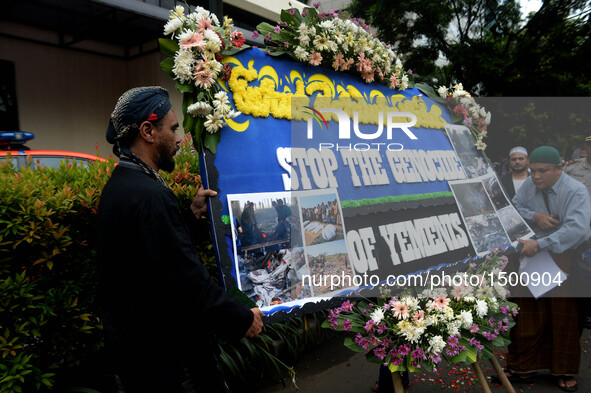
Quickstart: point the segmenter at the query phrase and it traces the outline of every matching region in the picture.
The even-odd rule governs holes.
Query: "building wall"
[[[79,52],[8,38],[0,37],[0,59],[13,62],[15,67],[16,96],[18,104],[19,120],[21,130],[34,133],[36,138],[27,144],[33,149],[43,149],[76,151],[94,154],[98,151],[101,156],[106,157],[112,154],[111,146],[104,140],[110,114],[118,97],[128,88],[145,85],[160,85],[168,89],[181,124],[183,119],[180,113],[182,98],[180,93],[174,90],[174,82],[161,71],[159,64],[163,57],[159,52],[130,61],[126,61],[93,54]]]

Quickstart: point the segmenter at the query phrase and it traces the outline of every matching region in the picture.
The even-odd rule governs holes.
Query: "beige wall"
[[[11,61],[15,65],[16,90],[21,130],[34,133],[36,138],[27,144],[33,149],[67,150],[95,154],[97,145],[99,154],[104,157],[112,155],[111,145],[105,141],[105,133],[110,113],[118,97],[128,88],[145,85],[161,85],[168,89],[175,109],[182,124],[180,112],[182,97],[180,93],[174,90],[174,83],[160,68],[161,54],[155,53],[130,61],[119,60],[103,56],[61,49],[18,40],[0,37],[0,59]]]

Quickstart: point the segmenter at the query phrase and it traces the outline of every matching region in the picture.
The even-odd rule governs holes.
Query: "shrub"
[[[102,347],[101,323],[95,297],[97,285],[97,269],[95,243],[96,215],[100,193],[114,166],[114,162],[96,162],[88,167],[74,162],[63,162],[59,169],[44,168],[36,170],[29,168],[16,172],[6,164],[0,165],[0,391],[6,393],[47,389],[54,384],[56,371],[80,364],[85,357],[93,354]],[[177,159],[177,170],[165,176],[183,208],[188,208],[200,183],[198,172],[198,157],[192,154],[190,140],[185,139]]]

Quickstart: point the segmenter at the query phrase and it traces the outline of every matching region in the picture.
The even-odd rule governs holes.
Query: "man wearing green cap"
[[[535,239],[529,240],[517,239],[523,244],[522,255],[533,257],[540,251],[548,251],[557,264],[568,273],[574,272],[581,261],[573,250],[591,238],[589,227],[591,220],[591,197],[586,187],[566,174],[562,170],[560,153],[554,148],[549,146],[543,146],[534,150],[529,156],[531,175],[513,198],[513,202],[518,211],[528,222],[536,234]],[[579,299],[566,297],[564,282],[562,287],[555,288],[544,297],[536,300],[532,298],[519,298],[515,300],[520,307],[517,323],[511,332],[512,338],[507,361],[507,368],[515,379],[539,370],[548,370],[557,377],[557,384],[562,390],[571,392],[577,390],[577,384],[573,376],[579,373],[581,349],[580,342]]]

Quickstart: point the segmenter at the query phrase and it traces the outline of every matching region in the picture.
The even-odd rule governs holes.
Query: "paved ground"
[[[342,345],[342,340],[340,338],[331,340],[320,345],[312,351],[304,355],[295,366],[297,383],[301,392],[344,393],[370,393],[372,386],[378,378],[378,365],[368,363],[362,354],[358,354],[349,350]],[[437,373],[415,373],[411,375],[411,385],[407,392],[411,393],[426,393],[447,391],[452,392],[483,392],[471,368],[454,366],[439,369]],[[580,393],[591,393],[591,330],[584,329],[582,341],[583,352],[580,373],[578,379]],[[526,392],[539,393],[558,393],[563,392],[555,384],[553,378],[548,374],[539,374],[534,384],[514,384],[516,393]],[[289,385],[276,384],[259,390],[258,393],[287,393],[292,391]],[[488,361],[480,363],[482,370],[489,380],[494,371]],[[500,364],[504,365],[505,352],[501,350],[497,354]],[[490,385],[493,393],[506,391],[500,386]]]

